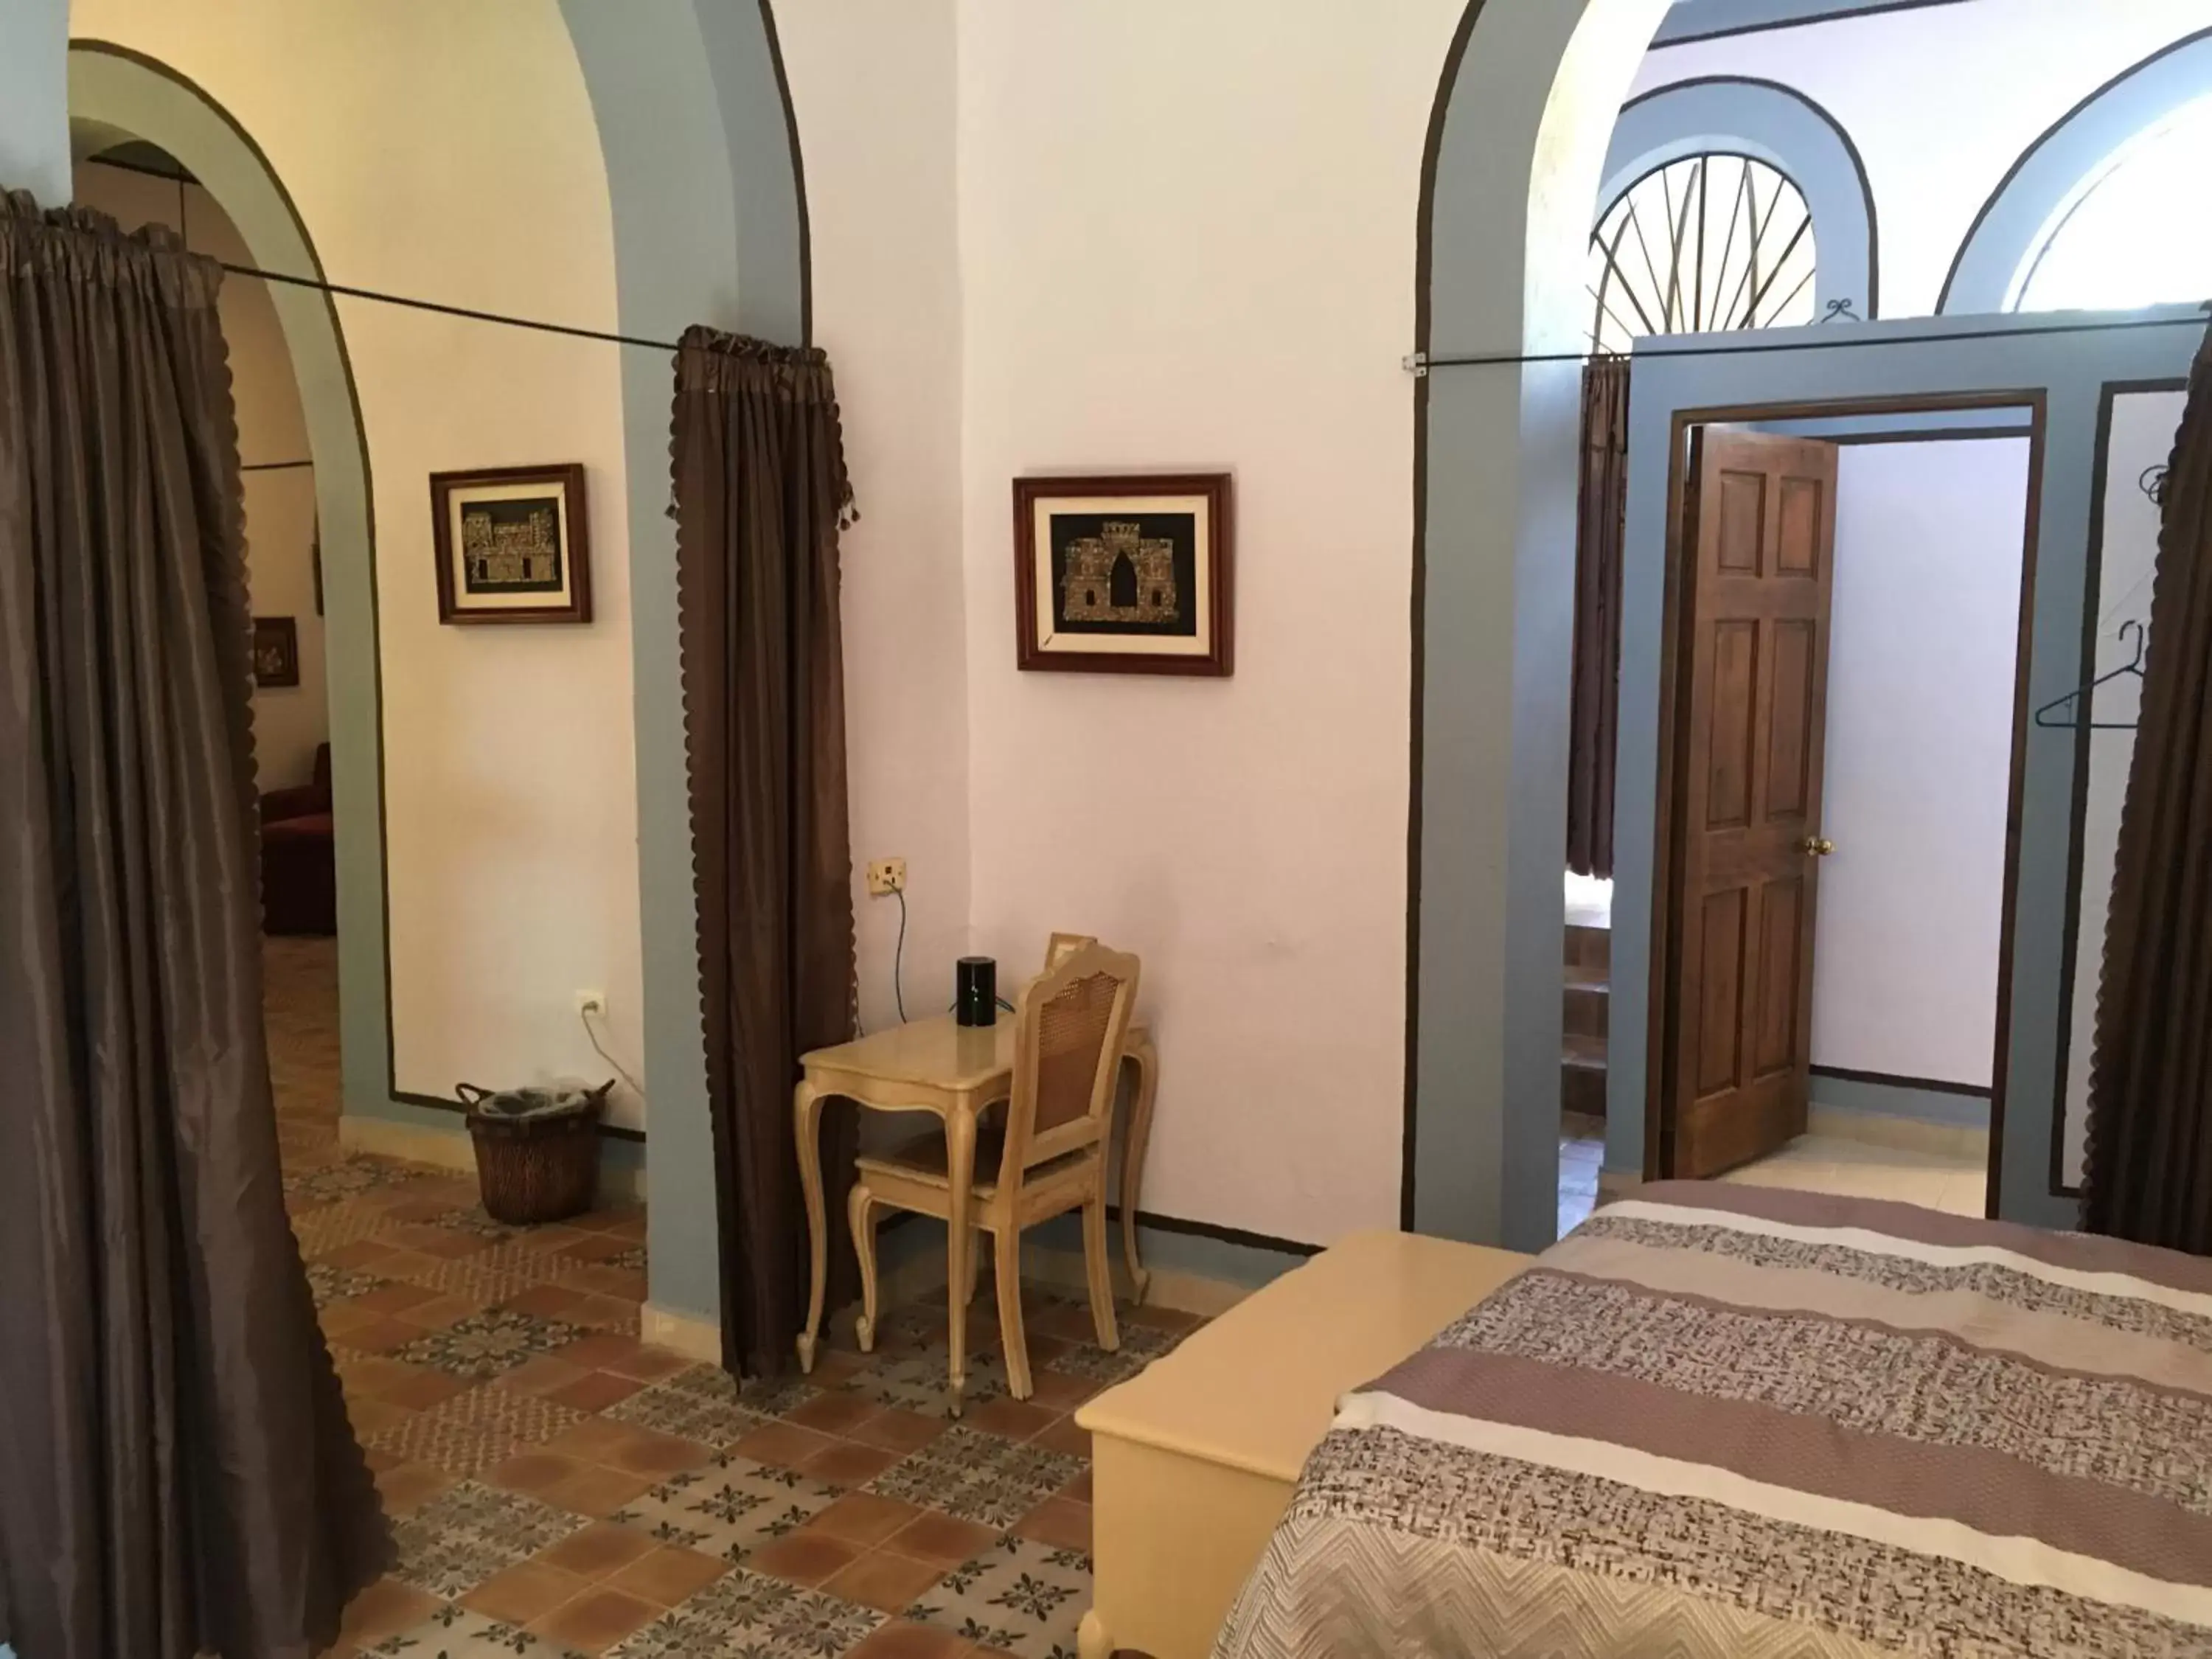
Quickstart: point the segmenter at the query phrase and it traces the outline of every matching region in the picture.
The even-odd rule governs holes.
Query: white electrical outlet
[[[904,890],[907,884],[907,862],[902,856],[871,860],[866,872],[867,892],[872,896],[884,896]]]
[[[580,1017],[605,1017],[606,1011],[606,999],[604,992],[592,989],[580,989],[574,994],[575,1008]]]

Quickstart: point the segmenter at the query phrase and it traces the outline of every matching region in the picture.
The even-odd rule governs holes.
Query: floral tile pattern
[[[642,1531],[659,1541],[714,1555],[734,1564],[742,1564],[762,1545],[796,1532],[837,1498],[838,1489],[794,1472],[726,1454],[705,1468],[686,1472],[650,1489],[610,1517],[614,1522]]]
[[[946,1382],[946,1310],[941,1298],[885,1309],[874,1354],[855,1352],[848,1317],[835,1323],[814,1373],[734,1381],[715,1365],[685,1365],[635,1340],[647,1257],[641,1212],[605,1210],[545,1228],[509,1229],[482,1214],[470,1175],[347,1152],[339,1143],[335,952],[331,940],[270,939],[267,1021],[289,1205],[343,1387],[394,1522],[400,1558],[390,1581],[363,1595],[361,1625],[324,1659],[580,1659],[570,1646],[625,1659],[845,1659],[858,1647],[1044,1659],[1073,1652],[1073,1631],[1090,1599],[1088,1464],[1068,1413],[1091,1386],[1129,1374],[1173,1345],[1176,1322],[1142,1313],[1124,1321],[1119,1354],[1096,1349],[1083,1304],[1039,1291],[1027,1308],[1038,1389],[1030,1407],[991,1415],[991,1430],[956,1417],[1008,1393],[988,1283],[968,1313],[969,1386],[957,1403]],[[732,1448],[749,1434],[763,1437],[750,1457]]]
[[[1074,1659],[1077,1626],[1091,1602],[1091,1559],[1080,1551],[1055,1548],[1030,1540],[1006,1537],[980,1556],[950,1571],[905,1614],[912,1621],[944,1626],[964,1639],[1033,1659]]]
[[[518,1627],[451,1604],[412,1629],[388,1638],[367,1650],[373,1656],[400,1656],[406,1659],[512,1659],[512,1656],[526,1655],[531,1659],[584,1659],[580,1656]]]
[[[399,1559],[392,1576],[434,1595],[455,1598],[584,1527],[584,1518],[523,1496],[465,1481],[428,1502],[393,1528]]]
[[[1001,1528],[1012,1527],[1041,1503],[1073,1481],[1084,1470],[1083,1460],[963,1426],[954,1426],[878,1477],[866,1488],[878,1494],[923,1506],[964,1520]]]
[[[574,1325],[502,1309],[495,1309],[464,1317],[444,1330],[429,1332],[394,1351],[396,1358],[441,1370],[453,1375],[485,1379],[502,1374],[538,1355],[551,1352],[577,1340],[584,1333]]]
[[[696,1659],[714,1654],[743,1655],[747,1659],[819,1659],[846,1653],[884,1622],[885,1614],[740,1568],[613,1649],[613,1659]]]

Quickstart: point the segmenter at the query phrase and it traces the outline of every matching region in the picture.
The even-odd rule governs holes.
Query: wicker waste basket
[[[532,1088],[495,1092],[466,1084],[457,1085],[474,1147],[483,1206],[492,1218],[505,1224],[524,1225],[556,1221],[589,1210],[594,1201],[599,1162],[598,1129],[612,1080],[594,1089]]]

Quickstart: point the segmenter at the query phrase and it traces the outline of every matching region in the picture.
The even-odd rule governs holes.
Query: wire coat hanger
[[[2133,720],[2120,721],[2083,720],[2079,705],[2084,697],[2091,697],[2096,689],[2129,675],[2142,678],[2147,652],[2147,623],[2134,618],[2121,623],[2117,632],[2121,642],[2129,642],[2132,635],[2133,654],[2131,660],[2090,680],[2087,684],[2037,708],[2034,721],[2039,727],[2078,730],[2136,730],[2138,723]]]

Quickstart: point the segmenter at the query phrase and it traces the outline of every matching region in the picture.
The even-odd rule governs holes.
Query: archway
[[[369,453],[345,343],[331,296],[307,288],[271,283],[270,294],[293,363],[314,469],[323,562],[339,930],[341,1041],[345,1099],[388,1101],[392,1094],[382,781],[381,690]],[[110,41],[73,40],[69,50],[69,109],[73,123],[108,135],[146,140],[178,159],[223,206],[261,269],[323,278],[325,273],[301,216],[264,153],[238,122],[201,88],[162,64]]]
[[[2121,74],[2081,101],[2022,154],[1978,213],[1951,267],[1936,307],[1940,313],[1979,313],[2005,311],[2014,302],[2027,268],[2058,221],[2098,178],[2104,164],[2131,139],[2212,92],[2212,28],[2179,40]]]
[[[1425,147],[1417,262],[1415,348],[1428,358],[1559,353],[1559,361],[1431,368],[1416,386],[1412,795],[1409,832],[1408,1022],[1402,1221],[1421,1231],[1533,1250],[1556,1234],[1562,843],[1565,796],[1572,574],[1579,356],[1588,323],[1583,271],[1590,219],[1616,115],[1668,0],[1531,0],[1492,6],[1473,0],[1447,58]],[[1618,1041],[1643,1042],[1644,1010],[1618,1009]]]

